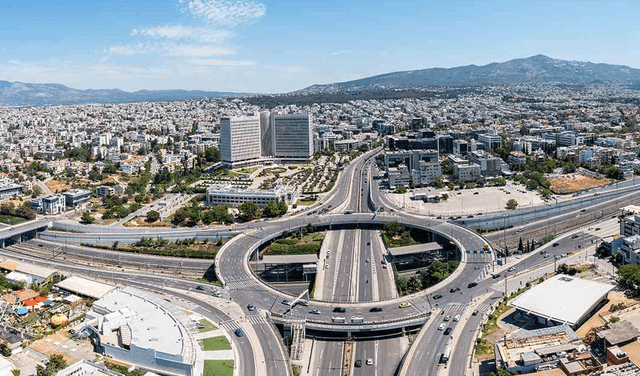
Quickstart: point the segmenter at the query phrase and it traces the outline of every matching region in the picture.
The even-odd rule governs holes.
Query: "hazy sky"
[[[634,1],[551,1],[541,2],[516,0],[494,1],[460,0],[421,1],[279,0],[250,1],[242,0],[103,0],[25,1],[2,0],[0,4],[0,80],[59,83],[78,88],[167,89],[194,89],[260,92],[284,92],[299,89],[315,83],[337,82],[393,71],[487,63],[540,54],[562,59],[612,63],[640,67],[640,6]]]

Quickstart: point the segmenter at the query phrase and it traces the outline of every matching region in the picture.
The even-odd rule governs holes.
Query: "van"
[[[364,318],[362,317],[353,317],[353,315],[350,319],[351,323],[354,323],[359,324],[364,323]]]
[[[343,317],[333,317],[332,315],[332,322],[337,323],[345,323],[345,318]]]

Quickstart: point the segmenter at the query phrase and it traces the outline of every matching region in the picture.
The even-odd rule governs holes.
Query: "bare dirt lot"
[[[565,194],[572,193],[609,184],[613,180],[607,179],[601,179],[575,174],[571,174],[565,176],[549,179],[552,191],[557,194]]]
[[[52,179],[45,182],[45,185],[55,193],[59,192],[63,192],[68,190],[72,188],[71,185],[67,184],[63,181],[60,181]]]

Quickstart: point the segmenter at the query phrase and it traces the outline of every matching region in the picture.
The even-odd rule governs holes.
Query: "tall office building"
[[[274,155],[273,144],[273,120],[269,111],[265,111],[260,113],[260,132],[261,138],[262,156],[270,156]]]
[[[313,139],[313,131],[310,114],[281,114],[271,113],[271,126],[273,130],[272,143],[273,153],[274,157],[283,161],[298,162],[308,162],[313,155],[314,148]]]
[[[222,163],[226,168],[235,168],[250,165],[258,162],[262,155],[260,117],[258,114],[253,116],[233,117],[224,117],[220,119],[220,151]]]

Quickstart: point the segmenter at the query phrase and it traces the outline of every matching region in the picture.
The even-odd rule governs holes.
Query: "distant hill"
[[[472,65],[449,68],[435,68],[396,72],[373,76],[351,81],[322,85],[314,85],[290,94],[311,94],[370,89],[413,88],[444,85],[449,86],[468,86],[490,84],[539,84],[543,83],[562,84],[586,84],[598,82],[618,82],[628,84],[635,84],[640,83],[640,70],[626,66],[562,60],[550,58],[544,55],[538,55],[527,58],[516,59],[501,63],[492,63],[482,66]]]
[[[210,91],[164,90],[142,90],[134,92],[129,92],[117,89],[101,89],[97,90],[91,89],[83,90],[71,88],[60,84],[38,84],[4,81],[0,81],[0,107],[25,106],[36,106],[70,104],[139,102],[150,101],[164,101],[197,99],[206,97],[211,98],[236,95],[240,93]]]

